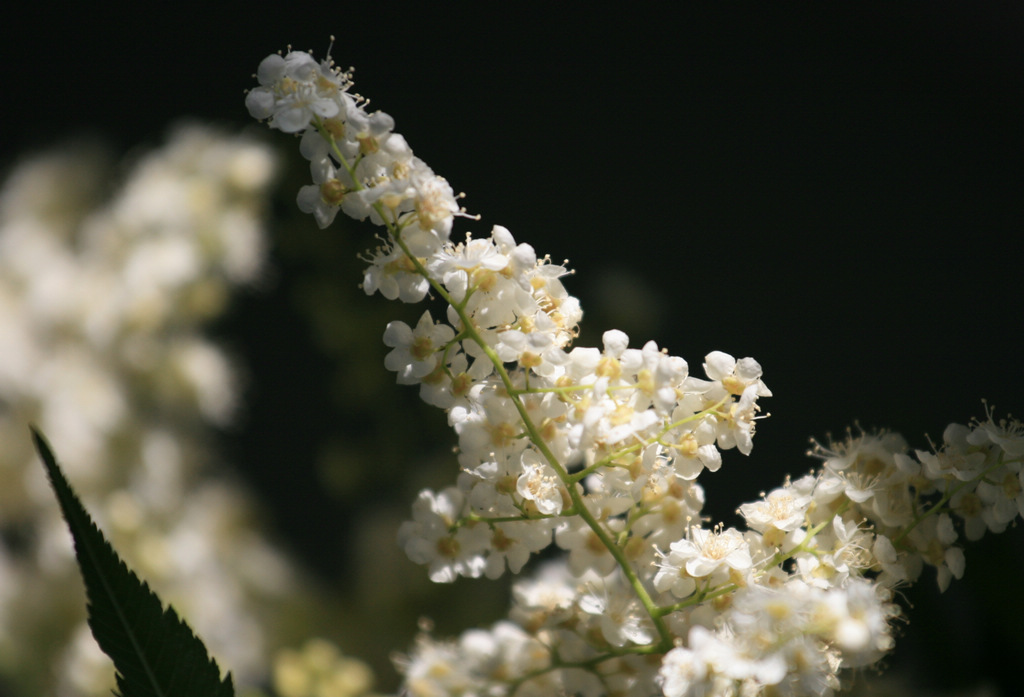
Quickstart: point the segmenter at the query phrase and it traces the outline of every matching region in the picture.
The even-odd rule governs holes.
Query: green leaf
[[[219,667],[209,656],[205,646],[169,605],[165,611],[159,598],[119,557],[90,517],[65,478],[44,437],[33,428],[33,439],[44,464],[73,537],[76,555],[87,592],[89,625],[99,646],[114,661],[118,687],[123,697],[232,697],[234,693],[230,673],[221,681]]]

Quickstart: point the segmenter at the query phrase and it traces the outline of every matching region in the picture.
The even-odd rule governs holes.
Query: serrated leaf
[[[86,589],[88,604],[88,623],[99,646],[114,661],[118,688],[123,697],[233,697],[234,693],[230,673],[221,681],[219,668],[201,641],[169,605],[165,610],[160,599],[120,558],[92,520],[65,478],[45,438],[33,428],[33,438],[73,537],[76,556]]]

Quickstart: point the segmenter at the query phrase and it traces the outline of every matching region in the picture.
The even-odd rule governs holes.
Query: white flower
[[[602,635],[607,642],[614,646],[623,646],[629,643],[641,645],[649,643],[653,640],[654,634],[649,619],[643,609],[626,587],[612,583],[605,583],[602,588],[583,595],[578,602],[580,608],[583,612],[597,617]]]
[[[705,693],[703,686],[708,675],[708,665],[701,655],[695,650],[684,647],[676,647],[664,656],[659,674],[659,683],[665,697],[686,697]],[[696,626],[691,633],[690,644],[695,645],[699,640],[698,635],[708,630]]]
[[[308,53],[292,51],[284,57],[277,54],[270,55],[261,62],[257,74],[261,87],[251,90],[246,98],[246,106],[253,117],[259,119],[269,119],[270,125],[287,133],[296,133],[305,130],[314,116],[326,119],[336,116],[341,112],[341,91],[344,85],[343,76],[330,69],[328,61],[318,64]]]
[[[880,580],[886,585],[890,586],[910,579],[912,575],[907,568],[905,559],[900,557],[891,540],[884,535],[878,534],[871,548],[872,555],[878,562],[884,572]]]
[[[811,497],[807,495],[801,495],[788,487],[773,490],[762,501],[740,505],[740,511],[750,528],[764,533],[770,529],[786,532],[791,532],[801,526],[804,521],[806,511],[811,502]]]
[[[495,579],[502,575],[506,564],[512,574],[519,574],[532,553],[537,553],[551,544],[554,524],[551,520],[527,520],[496,523],[492,531],[485,573],[488,578]]]
[[[977,445],[991,443],[997,446],[1012,458],[1018,458],[1024,454],[1024,423],[1016,419],[1010,418],[996,421],[990,412],[984,422],[977,423],[974,429],[966,439],[970,444]]]
[[[745,455],[749,455],[752,449],[752,438],[754,434],[756,414],[759,408],[756,402],[759,395],[758,385],[749,385],[743,392],[739,400],[728,406],[725,418],[718,422],[717,441],[720,448],[727,449],[735,447]]]
[[[969,443],[971,432],[967,427],[959,424],[950,424],[943,432],[943,447],[936,453],[919,450],[914,451],[921,464],[921,473],[929,479],[940,484],[951,476],[963,481],[970,481],[980,474],[986,463],[986,453]]]
[[[658,554],[661,560],[657,565],[658,569],[653,580],[655,588],[660,592],[670,592],[676,597],[681,599],[688,597],[696,590],[696,579],[686,571],[685,566],[687,559],[680,555],[666,555],[659,550]]]
[[[762,372],[760,364],[752,358],[743,358],[738,361],[729,354],[719,351],[713,351],[705,357],[704,369],[709,378],[720,383],[727,393],[738,396],[744,394],[750,386],[755,387],[755,396],[770,397],[772,393],[760,379]]]
[[[692,577],[701,578],[709,575],[725,567],[739,571],[745,571],[751,567],[752,561],[748,545],[740,532],[733,528],[722,530],[711,530],[692,526],[689,530],[689,537],[675,542],[670,546],[669,560],[674,564],[682,562],[687,573]]]
[[[517,481],[517,492],[526,500],[532,501],[536,506],[539,512],[546,515],[556,515],[561,512],[563,504],[562,492],[563,488],[561,481],[557,475],[535,450],[530,449],[522,452],[522,472]]]
[[[986,480],[978,481],[976,492],[979,500],[984,506],[989,521],[989,526],[994,532],[998,532],[1019,515],[1024,515],[1024,488],[1021,481],[1021,472],[1016,473],[1007,468],[999,468],[989,474]]]
[[[313,214],[318,225],[322,230],[329,226],[334,219],[339,209],[347,208],[349,201],[353,200],[350,194],[353,184],[347,172],[338,168],[330,157],[324,155],[311,160],[310,166],[314,184],[301,187],[297,197],[297,205],[302,212]]]
[[[616,567],[616,560],[608,550],[594,531],[579,517],[563,519],[555,530],[555,542],[561,548],[569,551],[568,567],[572,573],[578,577],[590,572],[603,576],[610,574]]]
[[[374,155],[384,148],[390,136],[395,124],[394,119],[389,115],[380,111],[368,114],[360,109],[354,109],[348,115],[346,126],[346,137],[359,143],[359,152],[364,155]]]
[[[494,272],[499,272],[508,266],[509,258],[488,238],[469,238],[465,241],[447,249],[433,260],[430,270],[446,284],[452,283],[450,274],[462,272],[471,278],[461,284],[473,289],[480,288],[487,291],[496,279]]]
[[[897,608],[888,602],[887,591],[864,579],[858,579],[841,588],[830,589],[822,596],[816,596],[812,615],[823,630],[823,634],[843,651],[844,664],[852,667],[872,662],[893,645],[889,624],[889,619],[898,614]]]
[[[472,675],[472,666],[453,642],[440,642],[426,636],[419,636],[411,656],[403,657],[398,663],[404,677],[403,691],[413,697],[445,697],[452,695],[472,694],[478,687],[479,677]]]
[[[776,685],[786,676],[786,665],[784,659],[776,653],[766,656],[754,654],[723,633],[714,633],[700,625],[690,628],[687,646],[674,648],[664,658],[657,678],[665,697],[686,697],[702,695],[712,695],[759,694],[764,685]],[[743,690],[736,692],[737,682],[744,683]]]
[[[389,300],[399,299],[408,303],[420,302],[431,288],[428,280],[416,272],[400,248],[383,246],[375,250],[370,264],[364,272],[363,289],[369,295],[379,292]]]
[[[513,611],[514,616],[519,616],[523,613],[541,613],[548,620],[558,621],[569,616],[575,603],[577,582],[563,561],[546,563],[538,568],[534,576],[516,581],[513,585],[512,592],[515,605]]]
[[[459,575],[474,578],[483,574],[486,564],[484,554],[491,539],[485,525],[456,525],[464,514],[464,494],[452,486],[437,494],[428,489],[422,491],[413,506],[413,521],[407,521],[400,526],[398,534],[399,543],[413,562],[429,566],[429,575],[433,582],[452,583]]]
[[[432,230],[438,233],[443,239],[447,239],[451,229],[453,218],[459,211],[453,190],[446,180],[428,171],[423,173],[416,172],[411,182],[416,194],[414,205],[418,222],[423,228]]]
[[[398,383],[409,384],[418,382],[434,371],[438,367],[440,353],[454,337],[455,333],[450,326],[434,322],[429,311],[425,311],[414,330],[402,321],[393,321],[388,324],[384,336],[384,343],[393,349],[385,358],[385,367],[397,373]]]

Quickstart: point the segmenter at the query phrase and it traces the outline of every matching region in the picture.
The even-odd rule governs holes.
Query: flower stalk
[[[705,525],[700,475],[720,469],[723,450],[752,451],[760,400],[771,396],[758,361],[714,351],[703,358],[704,378],[691,375],[687,362],[650,342],[633,349],[623,331],[606,331],[601,348],[573,346],[582,310],[560,281],[569,273],[498,225],[486,236],[452,242],[453,221],[466,216],[450,186],[415,155],[386,113],[366,111],[364,101],[350,94],[351,76],[305,52],[265,58],[246,101],[252,115],[285,132],[302,134],[300,150],[310,163],[314,183],[299,190],[298,205],[326,228],[340,212],[385,228],[380,245],[369,257],[362,288],[404,302],[436,301],[441,321],[426,310],[415,327],[392,321],[385,330],[386,365],[402,384],[419,385],[422,399],[444,410],[459,442],[457,483],[440,492],[422,490],[399,534],[399,544],[439,582],[522,572],[530,558],[554,543],[566,554],[515,584],[509,619],[446,644],[424,635],[405,664],[405,690],[413,696],[534,694],[723,695],[834,689],[842,667],[872,664],[892,646],[893,588],[917,579],[925,564],[935,567],[940,587],[963,574],[963,555],[955,540],[1001,530],[1024,511],[1024,428],[991,420],[947,429],[942,448],[910,454],[903,440],[890,434],[864,435],[818,450],[822,468],[739,508],[748,530]],[[956,504],[970,495],[980,514]]]

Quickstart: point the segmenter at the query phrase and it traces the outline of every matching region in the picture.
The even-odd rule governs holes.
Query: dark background
[[[605,328],[624,328],[637,346],[651,338],[689,361],[694,374],[711,349],[758,358],[773,392],[750,459],[730,458],[721,472],[704,478],[712,516],[731,522],[733,508],[814,464],[803,457],[809,435],[822,439],[853,424],[896,429],[921,448],[949,422],[981,415],[984,397],[1000,412],[1024,412],[1021,340],[1022,113],[1024,10],[1012,4],[791,5],[677,12],[630,4],[615,13],[524,8],[466,10],[433,3],[422,9],[372,4],[162,5],[124,12],[58,5],[47,23],[3,21],[0,50],[6,56],[3,165],[23,152],[87,132],[122,148],[159,143],[169,123],[187,116],[240,128],[249,124],[241,101],[261,58],[290,44],[323,56],[333,33],[336,60],[357,67],[355,88],[392,116],[418,155],[468,196],[464,204],[483,221],[462,227],[484,233],[495,223],[579,271],[566,285],[584,302],[584,343],[595,344]],[[249,366],[249,394],[239,424],[222,438],[229,459],[265,500],[278,531],[325,580],[350,578],[355,525],[368,507],[400,499],[403,509],[425,474],[399,486],[393,443],[357,458],[371,474],[352,474],[342,450],[365,452],[391,427],[434,440],[421,451],[443,451],[453,443],[439,415],[420,414],[413,395],[391,392],[379,344],[353,350],[339,336],[378,338],[391,309],[359,297],[354,253],[371,245],[368,228],[320,231],[305,219],[292,237],[279,234],[296,223],[279,223],[274,270],[217,330]],[[967,577],[938,599],[930,572],[908,596],[910,622],[891,662],[943,687],[1005,678],[1024,648],[1021,626],[1024,542],[1017,529],[967,551]],[[298,153],[281,134],[267,134],[292,161],[276,210],[283,221],[294,219],[293,191],[306,177]],[[374,410],[345,396],[396,409],[382,431]],[[329,307],[350,313],[331,327]],[[362,314],[337,287],[371,309]],[[359,376],[377,370],[380,383]]]

